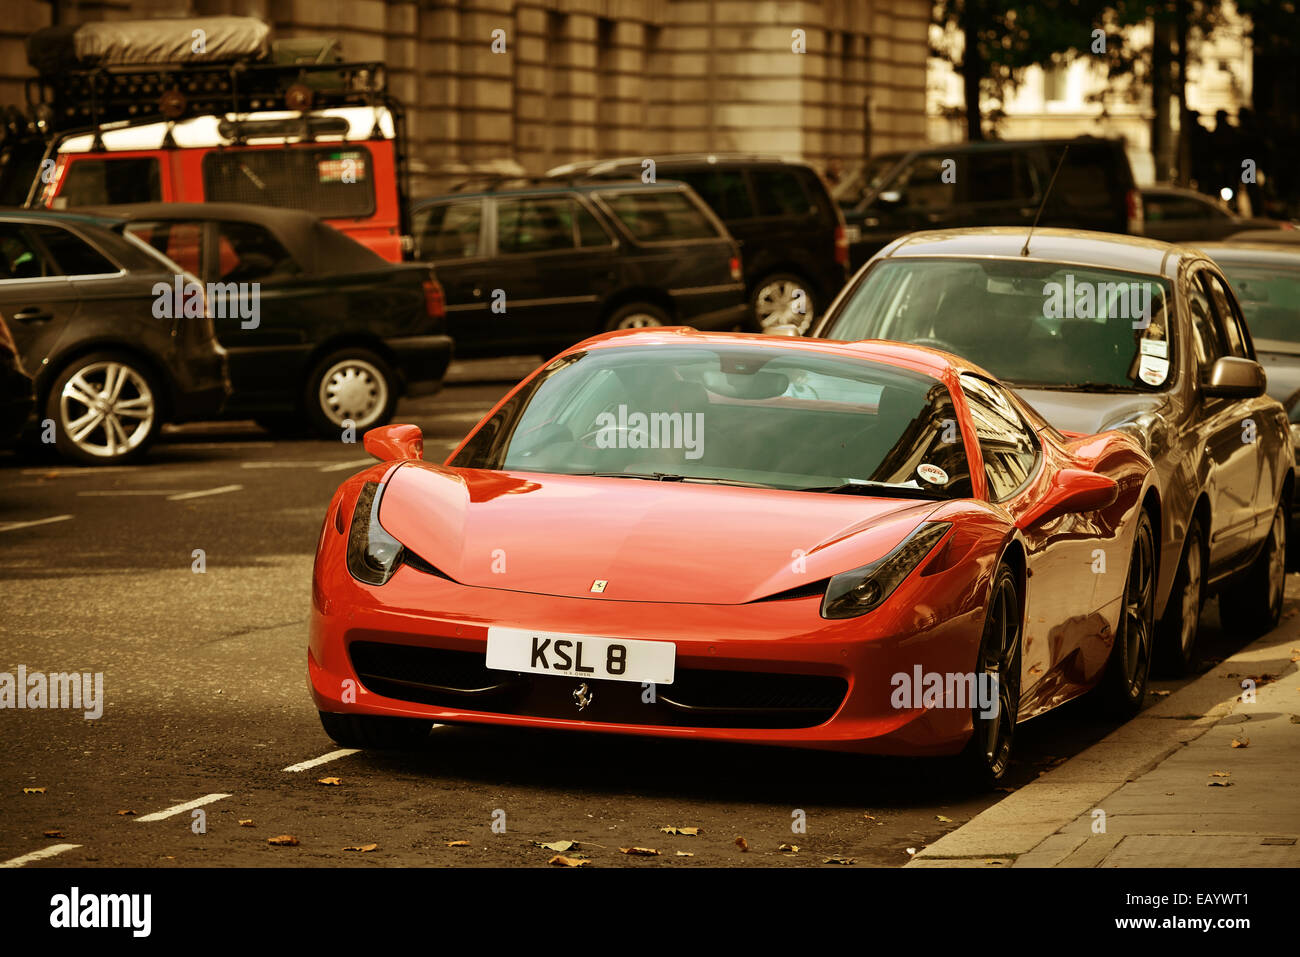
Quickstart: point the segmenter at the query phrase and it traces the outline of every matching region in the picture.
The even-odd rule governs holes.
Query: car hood
[[[408,463],[391,475],[382,497],[379,520],[390,535],[460,584],[574,598],[709,604],[740,604],[811,583],[867,563],[887,553],[942,503],[935,501],[865,497],[633,479],[456,469],[425,463]],[[601,594],[591,591],[597,579],[608,583]]]
[[[1147,444],[1150,437],[1150,428],[1159,414],[1167,408],[1170,402],[1168,396],[1160,393],[1094,393],[1074,391],[1024,388],[1015,388],[1016,393],[1028,403],[1059,431],[1083,434],[1092,434],[1131,423],[1130,430]]]

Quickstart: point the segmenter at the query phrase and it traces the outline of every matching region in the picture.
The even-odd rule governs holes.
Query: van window
[[[162,201],[158,159],[151,157],[119,158],[71,157],[60,190],[53,203],[54,208],[70,208],[94,205],[111,205]]]
[[[600,196],[615,216],[635,239],[642,242],[658,242],[687,239],[716,238],[719,234],[706,215],[685,191],[645,191],[604,193]]]
[[[202,162],[205,198],[208,202],[238,202],[304,210],[324,218],[351,218],[372,216],[375,210],[375,193],[370,150],[357,146],[329,147],[238,149],[207,153]]]

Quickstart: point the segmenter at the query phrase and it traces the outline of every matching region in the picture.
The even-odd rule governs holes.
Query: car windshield
[[[1237,296],[1252,337],[1258,346],[1270,341],[1300,345],[1300,323],[1296,320],[1300,312],[1300,268],[1271,264],[1267,266],[1229,262],[1218,262]]]
[[[1172,353],[1168,323],[1169,284],[1158,277],[1035,260],[909,259],[885,260],[871,268],[824,330],[824,337],[844,340],[887,339],[931,346],[970,359],[1004,381],[1020,386],[1145,390],[1163,387],[1170,376]]]
[[[729,344],[596,349],[559,358],[531,380],[481,427],[450,464],[457,467],[565,474],[593,474],[663,481],[703,482],[925,498],[963,497],[970,494],[969,468],[948,389],[935,379],[870,361],[824,355],[805,349]]]
[[[838,205],[844,208],[855,208],[866,195],[880,187],[883,183],[887,174],[899,163],[903,154],[884,154],[869,159],[866,163],[851,170],[834,188],[833,197]]]

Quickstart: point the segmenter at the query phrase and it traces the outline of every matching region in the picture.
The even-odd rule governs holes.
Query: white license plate
[[[674,681],[675,646],[672,642],[618,639],[490,626],[487,639],[486,667],[495,670],[668,685]]]

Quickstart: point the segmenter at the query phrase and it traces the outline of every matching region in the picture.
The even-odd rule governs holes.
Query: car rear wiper
[[[869,481],[855,481],[834,486],[810,487],[799,489],[801,491],[837,494],[851,494],[873,496],[886,496],[932,500],[940,497],[921,487]]]

